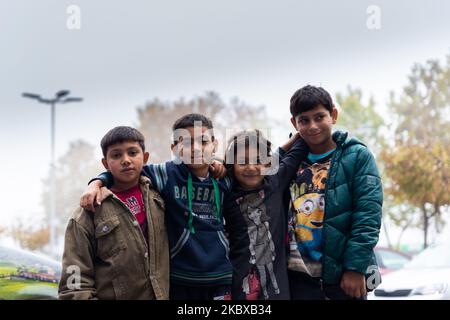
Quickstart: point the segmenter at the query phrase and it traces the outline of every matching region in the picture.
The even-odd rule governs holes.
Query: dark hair
[[[256,141],[258,159],[265,158],[272,158],[271,149],[272,143],[264,137],[260,130],[256,129],[254,130],[244,130],[237,133],[231,137],[228,141],[228,145],[225,154],[225,165],[228,172],[234,177],[234,164],[236,161],[236,157],[238,149],[238,146],[244,146],[247,148],[252,145],[251,142]],[[232,161],[229,159],[233,159],[233,163],[228,163]]]
[[[131,127],[125,126],[118,126],[108,131],[101,141],[101,146],[103,155],[106,159],[107,150],[109,146],[127,141],[138,142],[144,153],[145,151],[145,140],[143,135],[137,130]]]
[[[308,85],[301,88],[294,93],[290,100],[290,111],[292,116],[295,117],[301,113],[309,111],[313,109],[319,105],[323,105],[331,114],[334,106],[332,99],[330,95],[326,90],[321,87],[317,87]]]
[[[204,127],[205,127],[209,129],[213,129],[213,125],[211,119],[201,114],[193,113],[191,113],[183,116],[175,121],[175,122],[172,127],[173,132],[177,130],[178,129],[185,129],[189,127],[193,127],[195,126],[195,122],[201,122],[203,128]],[[214,133],[212,130],[212,135],[211,139],[214,140]],[[174,144],[177,144],[178,141],[174,141]]]
[[[203,126],[208,128],[209,129],[213,129],[213,125],[211,120],[207,117],[203,115],[194,113],[192,113],[183,116],[175,121],[175,122],[172,127],[173,132],[177,129],[184,129],[190,127],[194,127],[196,121],[197,122],[201,122]]]

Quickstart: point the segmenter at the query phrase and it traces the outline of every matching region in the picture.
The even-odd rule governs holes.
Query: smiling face
[[[262,184],[264,177],[261,173],[262,169],[268,166],[263,164],[259,163],[258,159],[252,160],[257,153],[256,148],[247,147],[245,148],[238,148],[236,156],[236,160],[233,166],[234,175],[241,188],[245,190],[253,190],[259,188]]]
[[[148,160],[149,155],[147,151],[144,153],[138,142],[132,141],[125,141],[125,142],[113,144],[107,148],[106,157],[102,159],[102,163],[107,170],[110,171],[114,178],[114,184],[113,188],[118,191],[126,190],[136,185],[139,181],[140,174],[143,166]]]
[[[172,145],[173,152],[191,169],[199,169],[208,167],[212,160],[216,148],[217,142],[211,134],[211,130],[204,126],[202,127],[188,127],[184,129],[179,129],[177,132],[177,143]]]
[[[335,147],[335,145],[332,139],[332,126],[336,123],[338,112],[334,107],[331,113],[322,105],[320,104],[311,110],[298,114],[295,118],[291,118],[291,122],[303,138],[310,148],[312,153],[319,154],[324,153]]]

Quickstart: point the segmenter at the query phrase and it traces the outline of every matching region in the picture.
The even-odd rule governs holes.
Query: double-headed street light
[[[22,96],[26,98],[34,99],[41,103],[48,104],[51,106],[51,153],[50,176],[50,191],[49,195],[50,211],[49,217],[50,237],[50,251],[52,255],[55,254],[56,244],[56,237],[55,214],[56,209],[55,168],[54,152],[55,146],[55,107],[57,104],[61,104],[73,102],[82,102],[84,99],[77,97],[68,97],[71,91],[65,90],[61,90],[55,93],[55,97],[50,99],[42,98],[40,95],[31,93],[23,93]]]

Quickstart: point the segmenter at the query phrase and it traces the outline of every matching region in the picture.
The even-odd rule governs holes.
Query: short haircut
[[[321,87],[317,87],[308,85],[301,88],[294,93],[290,100],[290,110],[291,114],[294,118],[301,113],[309,111],[313,109],[319,105],[323,105],[331,114],[334,106],[332,99],[330,95],[326,90]]]
[[[203,126],[209,128],[207,129],[212,129],[213,127],[212,120],[207,117],[203,115],[195,113],[191,113],[183,116],[175,121],[175,122],[172,127],[173,132],[177,129],[185,129],[189,127],[194,127],[195,122],[201,122]]]
[[[225,162],[227,170],[233,175],[234,175],[233,167],[236,162],[236,158],[238,150],[238,147],[243,147],[244,145],[246,149],[253,145],[253,141],[256,142],[258,160],[263,159],[270,159],[272,155],[271,149],[272,143],[264,137],[260,130],[257,129],[253,130],[244,130],[239,132],[234,135],[229,139],[228,144],[225,155]]]
[[[134,128],[126,126],[118,126],[108,131],[101,141],[101,145],[103,156],[106,158],[107,151],[110,146],[115,144],[124,142],[129,141],[138,142],[144,153],[145,151],[145,140],[143,135],[139,131]]]
[[[172,131],[175,132],[175,131],[180,129],[184,129],[195,126],[196,122],[201,122],[201,126],[209,129],[212,135],[211,139],[214,140],[213,124],[212,123],[211,119],[201,114],[193,113],[189,114],[187,114],[176,120],[172,127]],[[178,143],[178,141],[174,141],[174,145]]]

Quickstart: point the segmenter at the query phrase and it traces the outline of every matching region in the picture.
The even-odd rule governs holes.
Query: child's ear
[[[106,158],[102,158],[102,163],[104,167],[108,172],[109,170],[109,168]]]
[[[145,165],[148,161],[149,157],[149,152],[144,152],[143,162]]]
[[[177,152],[177,150],[180,150],[182,148],[183,144],[182,145],[183,139],[181,136],[180,139],[177,141],[173,140],[173,142],[172,142],[170,147],[173,152]]]
[[[333,107],[331,115],[332,119],[332,123],[335,124],[338,118],[338,113],[339,113],[337,108],[333,105]]]
[[[298,131],[297,124],[295,117],[291,117],[291,119],[290,119],[292,124],[297,131]]]
[[[171,146],[172,154],[176,157],[181,157],[182,155],[182,150],[180,146],[180,142],[171,144]]]

